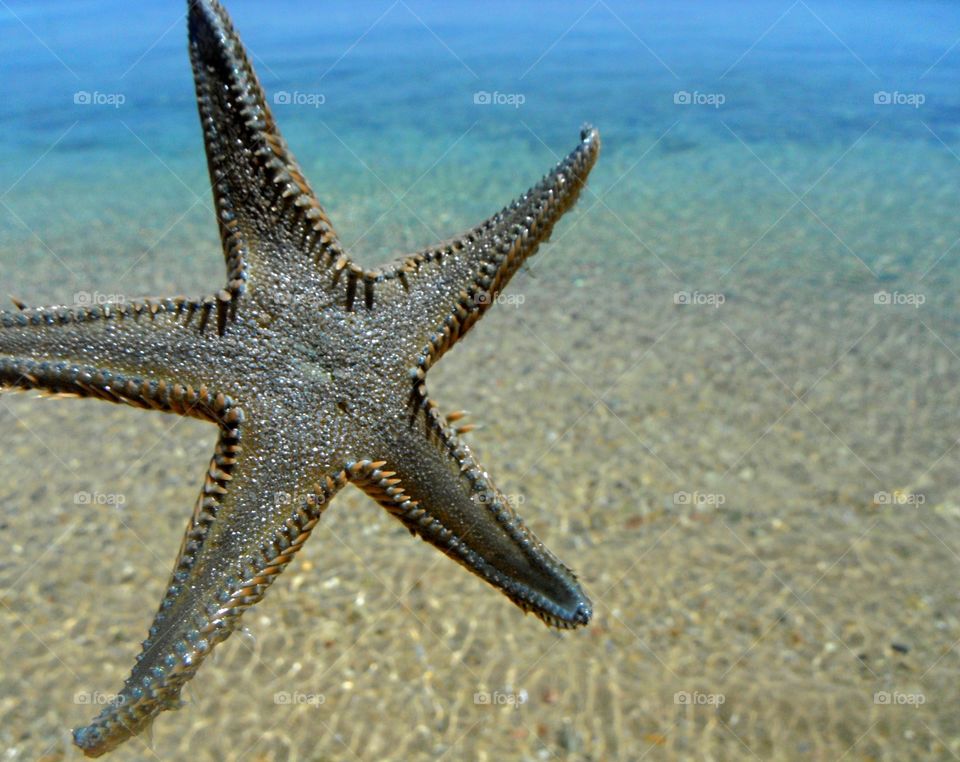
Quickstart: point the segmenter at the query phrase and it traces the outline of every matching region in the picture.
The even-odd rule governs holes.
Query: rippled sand
[[[873,278],[813,215],[798,207],[761,238],[792,198],[732,141],[723,154],[663,145],[618,184],[643,147],[609,145],[588,193],[529,271],[516,276],[503,303],[431,374],[431,387],[445,409],[466,408],[483,427],[469,436],[483,463],[545,542],[578,572],[595,603],[595,619],[587,629],[557,635],[408,533],[376,505],[352,488],[339,495],[302,553],[245,621],[251,635],[230,638],[188,687],[182,711],[160,715],[150,750],[137,738],[113,754],[114,760],[504,759],[636,760],[731,759],[942,759],[959,754],[958,689],[960,506],[957,499],[960,351],[954,301],[941,286],[954,272],[935,269],[936,290],[915,281],[957,234],[949,184],[878,161],[890,147],[869,142],[805,201],[884,281]],[[125,678],[162,592],[215,437],[209,425],[102,404],[7,394],[0,398],[3,557],[0,561],[0,743],[10,759],[71,759],[67,728],[86,723]],[[49,241],[77,273],[68,277],[28,236],[10,226],[0,249],[3,287],[32,303],[70,299],[77,285],[136,293],[194,292],[221,279],[212,219],[200,204],[138,262],[184,208],[182,192],[151,197],[151,213],[106,212],[93,229],[49,229]],[[521,181],[491,165],[476,175],[492,179],[480,201],[450,194],[457,172],[426,177],[417,209],[446,235],[537,177],[525,166]],[[346,240],[358,238],[384,199],[349,184],[329,204]],[[368,236],[368,251],[423,243],[430,237],[401,208]],[[763,154],[799,188],[826,168],[843,147],[829,154]],[[874,304],[879,288],[930,294],[921,309]],[[121,505],[77,505],[76,494],[87,492]],[[42,214],[40,191],[24,194],[17,204]],[[920,257],[905,265],[899,254],[919,241]],[[900,188],[892,207],[880,204],[888,187]],[[675,305],[678,291],[702,304]]]

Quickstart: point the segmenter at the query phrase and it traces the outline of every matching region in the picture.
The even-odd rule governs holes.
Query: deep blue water
[[[703,139],[726,139],[709,116],[720,116],[745,140],[826,142],[858,135],[875,120],[904,139],[931,140],[922,120],[946,140],[955,136],[960,110],[958,87],[960,8],[950,3],[630,3],[626,2],[492,3],[347,3],[239,2],[228,5],[269,89],[324,94],[323,119],[356,130],[400,126],[416,131],[458,134],[478,120],[480,130],[508,129],[521,118],[546,138],[568,136],[571,122],[588,119],[603,125],[611,140],[665,128],[677,118],[702,124]],[[195,131],[182,3],[55,2],[8,0],[0,11],[0,58],[3,76],[3,147],[6,161],[10,151],[43,148],[79,119],[63,148],[78,152],[111,145],[111,128],[119,117],[163,148],[190,150]],[[722,94],[726,102],[716,111],[676,108],[672,95],[679,90]],[[524,95],[522,108],[475,108],[471,95],[479,89]],[[122,108],[71,108],[75,91],[123,94]],[[878,108],[872,99],[876,90],[924,95],[921,108]],[[302,109],[283,118],[291,133],[316,116]]]
[[[394,2],[261,3],[238,0],[228,5],[259,72],[284,132],[322,199],[356,240],[367,238],[377,254],[388,247],[388,226],[414,225],[407,210],[421,208],[432,219],[447,209],[451,218],[409,235],[413,245],[487,215],[573,146],[580,125],[588,120],[601,128],[605,155],[592,181],[597,189],[613,188],[605,201],[634,231],[651,224],[649,208],[674,221],[719,194],[728,199],[727,212],[755,239],[785,208],[758,209],[768,197],[788,204],[801,193],[832,234],[810,255],[862,260],[874,280],[885,277],[879,263],[918,259],[915,278],[928,269],[960,233],[951,211],[960,163],[960,6],[951,3],[659,2],[454,3]],[[184,3],[5,1],[0,8],[0,184],[0,236],[13,246],[77,227],[112,212],[119,221],[152,208],[169,212],[168,224],[184,211],[181,199],[207,201],[208,190],[185,41]],[[378,215],[377,206],[395,207],[378,233],[360,235]],[[913,245],[884,251],[892,237],[905,231]],[[708,248],[719,251],[731,237],[721,235]],[[206,212],[201,204],[188,213],[199,221]]]

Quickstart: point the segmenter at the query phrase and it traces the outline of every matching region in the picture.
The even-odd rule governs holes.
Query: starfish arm
[[[573,574],[531,532],[458,437],[423,392],[423,402],[407,428],[390,442],[387,450],[376,454],[381,460],[350,463],[347,470],[351,479],[419,536],[503,592],[524,611],[533,612],[549,625],[567,629],[587,624],[592,614],[592,605]]]
[[[89,756],[100,756],[148,727],[158,712],[178,707],[181,687],[192,678],[207,655],[236,629],[243,611],[261,600],[266,590],[302,547],[332,497],[347,481],[346,472],[333,470],[315,482],[287,464],[278,475],[276,462],[301,462],[288,448],[274,448],[274,458],[263,458],[260,438],[246,428],[241,410],[235,407],[224,416],[220,437],[192,518],[189,522],[168,587],[131,674],[114,702],[103,710],[88,726],[74,730],[74,742]]]
[[[206,387],[200,358],[208,354],[203,342],[216,340],[204,335],[204,327],[215,305],[215,300],[195,301],[180,298],[82,307],[50,307],[26,308],[18,312],[0,312],[0,386],[96,398],[216,421],[230,404],[229,398]]]
[[[218,295],[223,315],[249,285],[270,288],[307,266],[314,267],[310,260],[326,266],[345,259],[331,224],[282,137],[266,101],[266,97],[228,15],[217,0],[188,0],[189,46],[210,177],[228,272],[228,286]]]
[[[408,257],[393,268],[366,277],[396,283],[387,297],[406,304],[409,311],[409,324],[421,329],[415,339],[422,346],[417,365],[421,375],[480,319],[525,260],[532,256],[549,237],[557,220],[574,205],[599,154],[600,140],[597,130],[584,126],[578,145],[535,186],[488,220],[446,243]]]

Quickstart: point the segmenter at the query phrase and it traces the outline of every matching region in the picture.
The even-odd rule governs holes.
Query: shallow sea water
[[[960,159],[960,8],[936,3],[761,3],[643,4],[617,2],[471,5],[401,2],[228,4],[267,91],[291,94],[273,112],[349,250],[369,265],[452,234],[499,209],[573,147],[582,122],[598,125],[605,145],[587,191],[538,256],[510,284],[505,298],[431,374],[431,389],[446,410],[465,408],[481,426],[468,441],[541,538],[578,573],[595,604],[595,619],[585,630],[556,634],[421,542],[355,489],[340,494],[295,562],[189,686],[182,711],[160,715],[151,739],[135,738],[109,757],[118,760],[419,760],[950,759],[960,755],[957,676],[960,669],[960,497],[960,326],[958,322]],[[190,79],[181,3],[5,1],[0,11],[0,290],[30,304],[215,290],[224,279]],[[6,759],[75,760],[67,729],[86,723],[126,677],[162,593],[215,438],[210,425],[103,404],[8,393],[0,395],[0,743]],[[82,493],[120,504],[78,504]]]

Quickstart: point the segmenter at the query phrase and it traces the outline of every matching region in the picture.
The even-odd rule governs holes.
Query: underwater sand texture
[[[684,189],[642,212],[625,204],[645,181],[627,178],[604,201],[635,224],[657,230],[666,267],[639,252],[604,205],[591,205],[618,174],[608,165],[533,267],[515,279],[504,302],[437,369],[431,386],[445,409],[467,408],[484,427],[469,436],[483,462],[547,543],[576,568],[596,604],[595,620],[586,630],[555,634],[419,541],[355,489],[338,496],[303,552],[245,621],[251,635],[231,638],[191,684],[183,711],[160,717],[150,751],[136,738],[111,758],[302,760],[349,759],[689,759],[938,759],[960,752],[956,714],[960,600],[954,582],[959,549],[954,451],[960,401],[955,319],[932,303],[916,308],[875,305],[869,278],[858,286],[855,259],[827,273],[803,266],[787,279],[764,259],[788,240],[801,249],[821,234],[811,216],[791,217],[737,275],[699,292],[726,294],[722,306],[674,304],[674,295],[707,280],[691,270],[690,251],[724,252],[712,224],[733,203],[757,209],[764,189],[702,203],[700,223],[677,226]],[[215,433],[210,425],[96,403],[5,394],[0,402],[5,441],[0,495],[9,547],[3,565],[1,742],[15,758],[70,759],[66,727],[82,723],[123,681],[166,580]],[[177,274],[185,285],[217,273],[209,232],[196,231],[204,267]],[[169,276],[159,258],[137,269],[146,292]],[[741,157],[732,144],[700,178],[722,177]],[[121,505],[75,505],[76,493],[123,496]],[[672,171],[668,154],[650,160],[649,174]],[[32,275],[44,283],[42,257]]]
[[[248,631],[221,644],[184,692],[185,706],[111,754],[109,760],[688,760],[939,760],[960,757],[960,596],[956,582],[960,559],[960,328],[957,317],[960,182],[944,112],[925,117],[947,147],[919,123],[858,114],[842,126],[803,112],[805,122],[751,108],[673,120],[669,80],[660,100],[584,108],[603,133],[604,150],[579,205],[481,323],[431,373],[430,388],[444,410],[467,409],[481,428],[467,436],[479,459],[544,542],[577,572],[596,608],[588,628],[558,635],[419,540],[356,489],[341,492],[303,550],[244,621]],[[0,394],[0,746],[9,760],[78,760],[68,729],[87,723],[124,681],[160,599],[216,437],[211,425],[101,403]],[[183,67],[179,93],[153,109],[183,108],[183,134],[166,135],[137,110],[98,137],[86,123],[35,167],[4,151],[0,216],[0,289],[33,304],[73,302],[80,295],[200,293],[220,285],[224,274],[179,33],[168,52]],[[344,241],[369,265],[480,220],[537,179],[576,140],[580,111],[493,113],[444,133],[381,94],[343,112],[298,111],[278,111],[278,119]],[[543,64],[576,69],[578,29]],[[43,151],[76,117],[72,115],[24,138]],[[347,85],[329,83],[331,108],[338,87],[374,88],[368,69],[344,70]],[[618,30],[618,45],[638,48],[613,17],[598,12],[586,20]],[[887,304],[877,294],[924,295],[922,306]],[[741,67],[757,66],[778,28]],[[572,88],[617,88],[595,77]],[[857,71],[860,66],[830,38],[835,53]],[[400,205],[394,196],[425,172]],[[248,43],[257,32],[236,19]],[[383,102],[406,116],[391,120]]]

